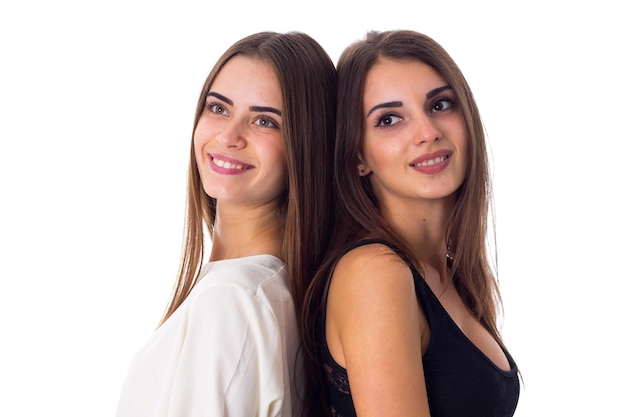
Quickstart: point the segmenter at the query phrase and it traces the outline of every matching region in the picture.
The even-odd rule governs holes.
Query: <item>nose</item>
[[[222,130],[218,133],[216,138],[218,143],[222,146],[226,148],[241,148],[245,146],[245,141],[239,124],[235,123],[230,123]]]
[[[437,141],[441,138],[442,134],[438,127],[436,123],[432,118],[427,115],[423,115],[416,120],[415,138],[415,142],[418,144]]]

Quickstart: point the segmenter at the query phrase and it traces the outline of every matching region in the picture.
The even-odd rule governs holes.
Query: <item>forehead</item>
[[[242,55],[236,55],[226,62],[214,79],[210,89],[228,95],[235,95],[240,98],[255,97],[267,100],[282,101],[282,90],[275,71],[273,67],[266,61]]]
[[[433,68],[429,65],[421,61],[415,60],[393,60],[386,58],[382,58],[372,66],[366,75],[364,87],[364,99],[373,99],[377,96],[382,95],[397,94],[411,92],[421,93],[425,94],[433,89],[446,84],[446,79]]]

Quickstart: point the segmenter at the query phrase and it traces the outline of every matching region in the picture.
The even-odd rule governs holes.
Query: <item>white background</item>
[[[521,368],[525,382],[516,416],[624,415],[624,278],[624,150],[625,42],[624,17],[613,1],[539,1],[509,2],[395,0],[374,2],[360,1],[350,6],[337,1],[300,5],[294,1],[237,2],[233,1],[13,1],[2,2],[0,13],[0,416],[112,416],[131,357],[154,329],[168,301],[178,265],[183,226],[187,164],[194,108],[203,82],[217,57],[234,41],[257,30],[304,31],[316,38],[336,61],[342,49],[370,29],[414,29],[438,40],[459,64],[475,94],[487,130],[493,158],[500,280],[505,306],[504,338]]]

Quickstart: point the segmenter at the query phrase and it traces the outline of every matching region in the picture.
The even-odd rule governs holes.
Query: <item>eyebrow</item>
[[[371,108],[368,112],[366,118],[374,111],[380,108],[400,107],[403,105],[402,101],[393,101],[391,102],[387,102],[376,105]],[[429,99],[446,90],[451,89],[450,85],[446,85],[441,87],[436,88],[426,94],[426,98]]]
[[[214,92],[208,92],[206,97],[211,96],[215,97],[225,102],[230,105],[233,105],[233,101],[222,95],[218,93]]]
[[[275,108],[267,106],[250,106],[249,109],[250,111],[259,112],[269,112],[274,113],[280,116],[282,115],[281,111]],[[233,101],[222,95],[216,92],[209,92],[206,97],[211,96],[218,98],[218,99],[223,101],[232,106],[234,104]]]
[[[426,98],[429,99],[445,90],[451,89],[451,86],[447,85],[440,87],[434,89],[428,93],[427,92]]]
[[[280,110],[277,109],[272,107],[260,106],[250,106],[249,109],[250,111],[261,112],[269,112],[274,113],[280,116],[282,115]]]
[[[367,118],[374,111],[380,108],[400,107],[403,105],[402,101],[394,101],[392,102],[388,102],[379,104],[372,107],[367,114]]]

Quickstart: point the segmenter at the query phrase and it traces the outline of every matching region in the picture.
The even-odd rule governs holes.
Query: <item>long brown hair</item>
[[[425,35],[413,31],[400,30],[384,32],[369,32],[364,39],[354,43],[344,50],[338,62],[338,105],[336,146],[334,159],[338,225],[329,255],[313,280],[305,299],[301,321],[301,331],[307,358],[307,396],[304,404],[310,416],[325,415],[328,411],[320,354],[325,338],[323,332],[324,327],[327,288],[335,265],[347,245],[367,237],[374,237],[396,245],[403,257],[420,268],[420,255],[392,229],[382,217],[368,177],[357,176],[357,168],[363,147],[365,117],[362,109],[365,79],[371,67],[382,58],[398,61],[420,61],[434,68],[448,83],[456,94],[458,104],[462,110],[468,134],[468,166],[466,178],[457,193],[458,197],[447,229],[446,240],[453,254],[452,270],[455,275],[455,284],[464,302],[476,317],[502,345],[497,323],[500,299],[495,273],[490,266],[487,251],[488,210],[491,193],[488,158],[482,122],[469,85],[458,67],[449,55],[437,42]]]
[[[277,76],[282,89],[283,101],[283,136],[287,169],[288,186],[281,210],[284,224],[284,235],[282,257],[286,264],[290,282],[290,288],[298,313],[311,276],[319,264],[327,244],[331,228],[331,207],[329,190],[332,182],[332,168],[328,162],[332,158],[335,126],[336,91],[336,72],[333,62],[321,46],[308,35],[296,32],[283,33],[261,32],[242,39],[230,47],[218,60],[205,82],[198,99],[193,127],[194,132],[205,105],[206,96],[217,75],[228,61],[235,56],[246,56],[263,61],[271,65]],[[161,324],[174,312],[187,297],[198,280],[204,255],[204,227],[212,238],[216,212],[216,201],[204,192],[195,158],[192,134],[188,180],[187,205],[183,253],[178,276],[171,300],[162,319]]]

